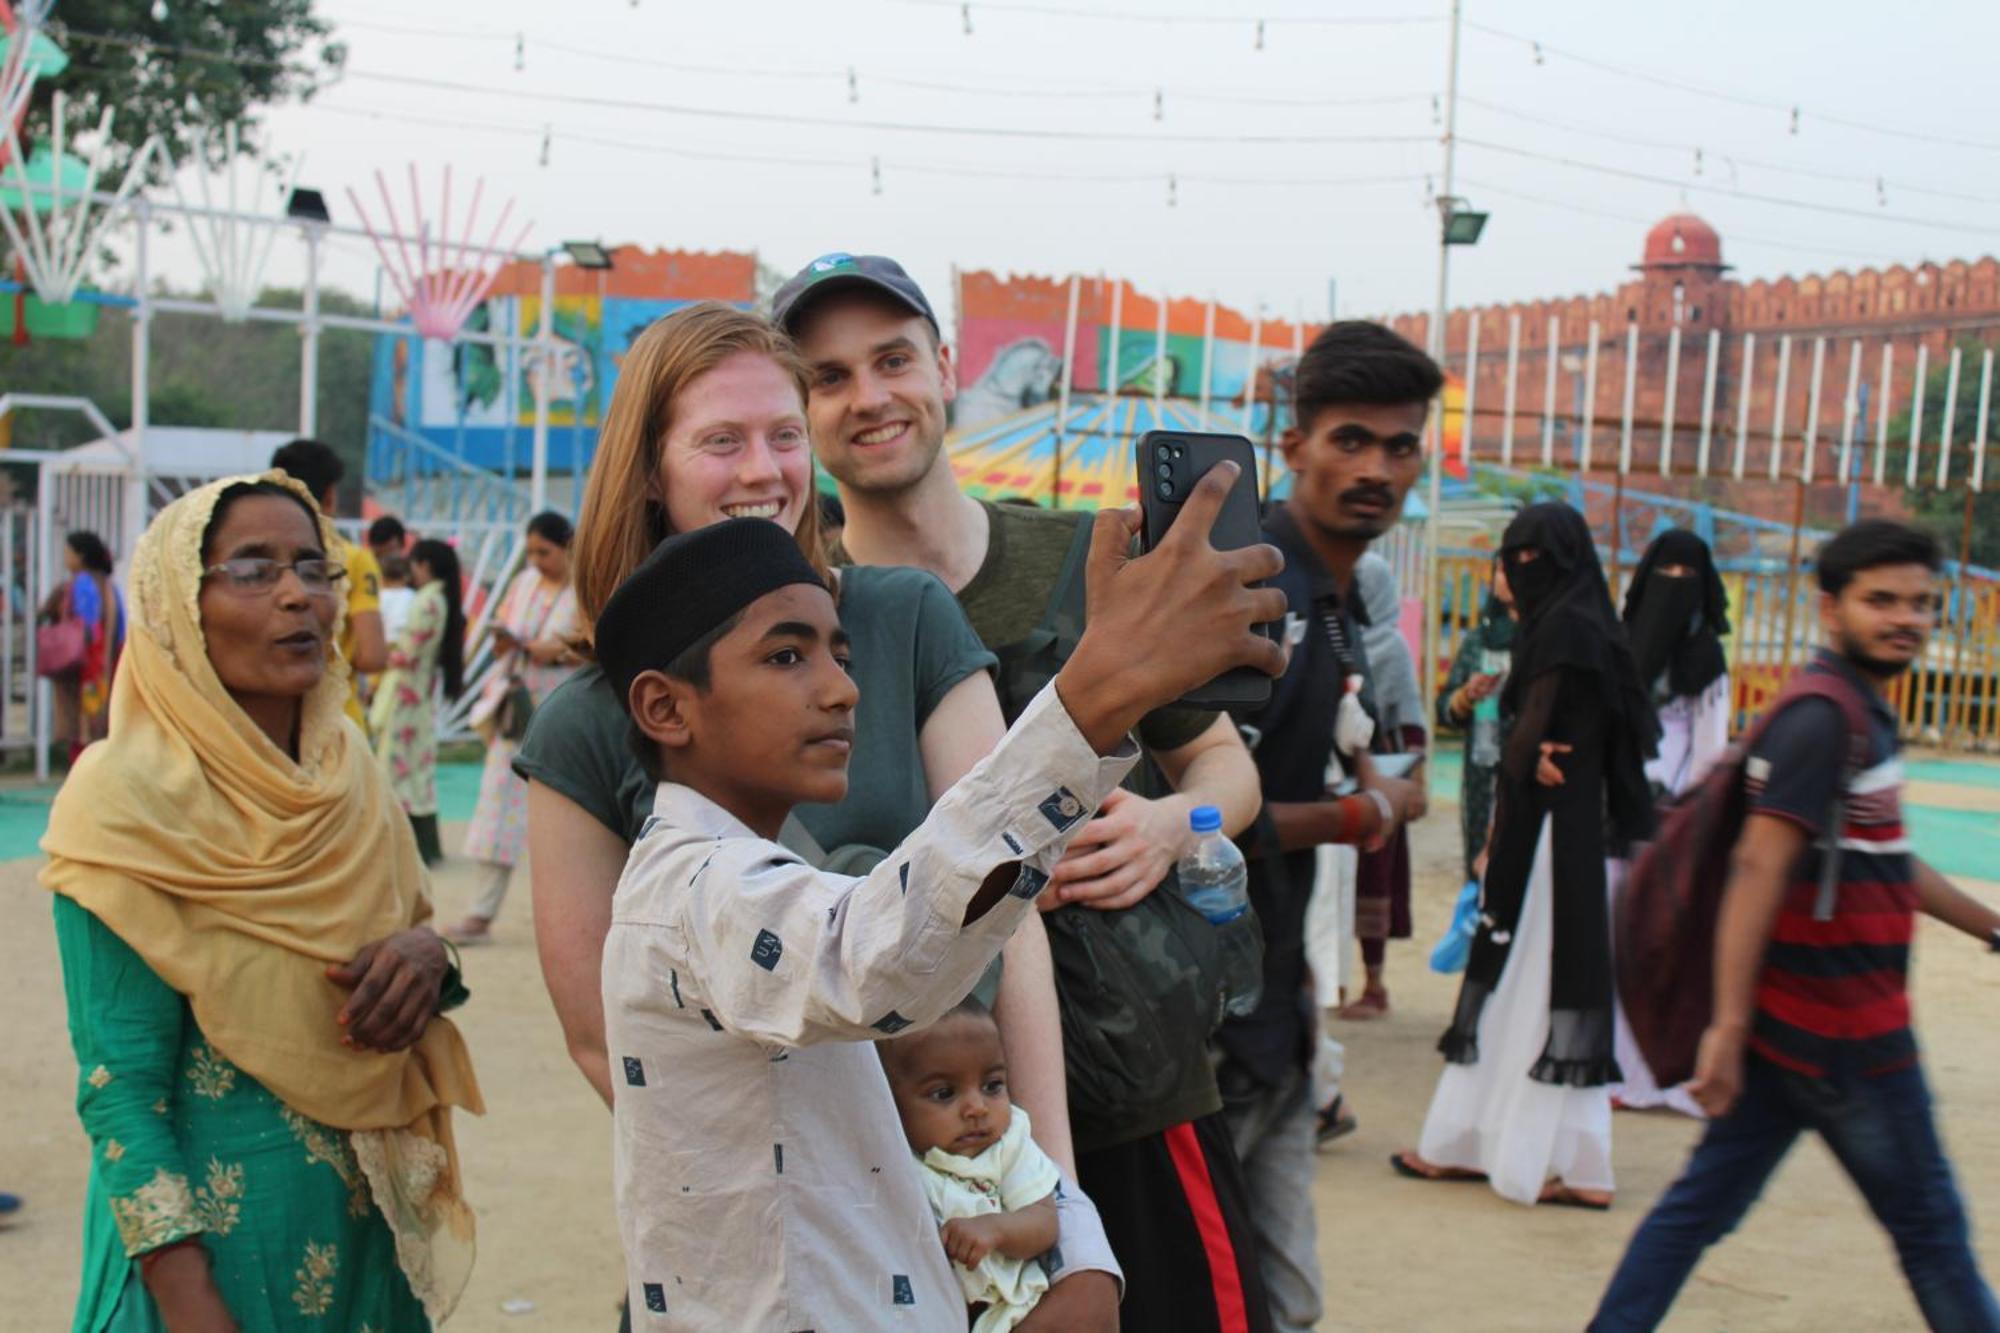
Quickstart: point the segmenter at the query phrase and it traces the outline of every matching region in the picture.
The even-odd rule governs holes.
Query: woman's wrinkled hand
[[[413,928],[368,944],[348,963],[328,968],[327,975],[335,984],[352,988],[352,993],[336,1018],[346,1031],[342,1042],[360,1049],[388,1052],[406,1049],[421,1038],[435,1012],[450,960],[442,940],[428,928]]]

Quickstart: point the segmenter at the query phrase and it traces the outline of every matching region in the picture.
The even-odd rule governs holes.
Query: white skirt
[[[1705,1115],[1683,1084],[1664,1090],[1660,1088],[1637,1044],[1621,1001],[1614,998],[1614,1050],[1624,1081],[1610,1089],[1613,1096],[1625,1106],[1634,1109],[1665,1108],[1698,1119],[1706,1119]],[[1610,913],[1615,921],[1618,900],[1629,866],[1625,860],[1607,860],[1606,873]]]
[[[1434,1094],[1418,1146],[1419,1156],[1433,1165],[1484,1172],[1499,1196],[1528,1206],[1536,1203],[1551,1177],[1577,1190],[1613,1191],[1610,1091],[1605,1087],[1579,1088],[1540,1083],[1528,1074],[1543,1052],[1549,1034],[1553,936],[1553,909],[1551,824],[1545,816],[1521,914],[1503,972],[1478,1021],[1479,1060],[1472,1065],[1446,1064]]]

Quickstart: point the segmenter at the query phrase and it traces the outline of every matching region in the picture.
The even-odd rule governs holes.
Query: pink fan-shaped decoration
[[[412,255],[383,172],[374,173],[388,228],[386,234],[375,226],[352,187],[346,194],[404,303],[415,329],[426,338],[451,340],[490,291],[503,264],[525,240],[532,224],[523,224],[507,253],[497,249],[497,243],[515,207],[510,198],[493,224],[484,246],[474,248],[472,238],[483,200],[484,179],[477,181],[456,247],[451,241],[452,207],[452,174],[449,165],[443,169],[442,193],[434,253],[432,230],[424,209],[415,163],[409,166],[410,205],[417,234],[417,251]]]

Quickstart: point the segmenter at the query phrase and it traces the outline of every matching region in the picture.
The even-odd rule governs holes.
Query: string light
[[[873,195],[880,196],[883,192],[883,188],[880,157],[871,158],[871,169],[872,191]]]
[[[1487,110],[1514,119],[1588,137],[1627,145],[1675,152],[1692,151],[1695,159],[1695,175],[1705,174],[1705,155],[1703,147],[1606,130],[1600,127],[1533,113],[1508,105],[1464,95],[1460,104]],[[1843,173],[1791,166],[1764,160],[1742,159],[1742,166],[1800,178],[1872,187],[1878,178],[1872,174]],[[1899,187],[1911,193],[1970,203],[2000,204],[2000,196],[1984,195],[1899,182]],[[1731,158],[1732,172],[1737,159]]]
[[[529,92],[458,80],[346,68],[346,79],[556,105],[599,107],[624,112],[638,111],[700,119],[808,127],[997,139],[1168,144],[1248,145],[1412,144],[1432,142],[1428,134],[1304,134],[1269,132],[1182,134],[922,122],[859,120],[830,122],[820,115],[647,101],[587,93]],[[143,51],[168,52],[232,65],[289,68],[281,61],[234,57],[187,46],[151,42],[144,39],[70,30],[67,35],[73,39]]]
[[[1167,203],[1170,208],[1177,207],[1177,178],[1170,174],[1168,178],[1168,192]]]
[[[964,35],[971,36],[974,31],[972,19],[971,6],[969,1],[961,5],[962,22]]]
[[[1266,20],[1259,18],[1256,23],[1255,29],[1254,50],[1263,51],[1266,46]]]
[[[515,39],[514,68],[517,73],[525,70],[525,34],[517,34]]]
[[[859,102],[857,73],[851,65],[847,70],[848,100],[850,104]]]
[[[1790,119],[1789,132],[1791,136],[1798,136],[1800,127],[1800,108],[1795,105],[1790,109]]]
[[[1164,98],[1163,91],[1157,89],[1154,94],[1153,119],[1158,122],[1163,120],[1163,108]]]
[[[1783,113],[1803,113],[1803,107],[1764,96],[1696,83],[1649,69],[1621,64],[1547,45],[1531,37],[1470,19],[1464,22],[1466,29],[1531,48],[1539,57],[1545,52],[1588,68],[1696,96]],[[2000,152],[2000,142],[1921,131],[1863,121],[1815,109],[1815,119],[1825,124],[1911,141],[1990,152]]]
[[[1829,215],[1874,218],[1879,216],[1864,210],[1710,185],[1686,185],[1674,179],[1620,167],[1462,137],[1457,141],[1462,146],[1542,161],[1608,176],[1670,186],[1678,186],[1736,198]],[[1990,237],[1992,228],[1942,219],[1895,215],[1882,220]]]
[[[552,132],[550,127],[545,125],[542,135],[539,156],[539,165],[544,168],[550,165]]]

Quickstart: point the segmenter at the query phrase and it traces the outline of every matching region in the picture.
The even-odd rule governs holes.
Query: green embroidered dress
[[[392,1232],[374,1203],[345,1134],[299,1115],[209,1047],[182,996],[169,988],[131,947],[71,898],[56,896],[54,910],[73,1047],[79,1064],[78,1111],[93,1148],[85,1215],[83,1279],[72,1333],[163,1333],[165,1325],[140,1277],[137,1256],[189,1235],[201,1234],[217,1288],[243,1332],[414,1333],[431,1327],[397,1262]]]

